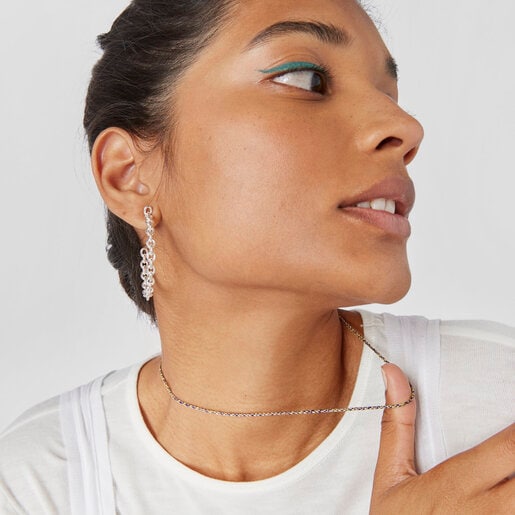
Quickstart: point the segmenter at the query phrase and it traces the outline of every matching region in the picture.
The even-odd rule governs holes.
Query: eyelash
[[[318,65],[308,63],[312,66],[307,66],[302,64],[296,65],[298,66],[293,66],[285,71],[282,71],[270,77],[270,80],[275,79],[273,78],[281,77],[290,73],[302,71],[310,71],[319,74],[322,78],[322,82],[324,91],[322,92],[311,91],[310,92],[322,95],[326,95],[333,80],[333,77],[328,68],[322,64]],[[305,91],[309,91],[303,88],[296,88]],[[267,70],[260,70],[264,72]],[[295,86],[289,86],[292,87],[297,87]]]

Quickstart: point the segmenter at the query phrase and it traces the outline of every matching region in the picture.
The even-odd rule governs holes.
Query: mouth
[[[338,208],[346,215],[373,225],[387,232],[405,238],[410,236],[411,228],[408,219],[409,214],[413,207],[415,199],[415,192],[413,182],[407,176],[393,176],[385,179],[365,190],[340,202]]]
[[[402,176],[391,176],[375,184],[370,188],[340,202],[338,208],[343,209],[354,207],[386,212],[392,214],[396,214],[408,218],[409,214],[413,207],[415,199],[415,192],[413,182],[408,177]]]
[[[401,207],[399,203],[392,199],[378,198],[380,199],[373,199],[369,201],[362,201],[353,206],[346,206],[349,207],[355,207],[380,211],[384,211],[393,214],[401,214],[400,211]],[[343,208],[343,206],[340,207]]]

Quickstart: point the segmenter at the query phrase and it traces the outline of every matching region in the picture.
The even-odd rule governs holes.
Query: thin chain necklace
[[[231,412],[205,408],[185,401],[177,397],[172,390],[163,374],[162,365],[162,360],[159,366],[160,377],[172,399],[182,406],[196,410],[204,413],[230,417],[267,417],[272,416],[303,415],[329,413],[341,413],[349,411],[375,410],[396,408],[404,406],[410,403],[416,395],[413,387],[410,382],[411,393],[409,399],[401,403],[381,405],[337,408],[311,409],[284,411],[252,412]],[[381,354],[355,329],[339,314],[339,317],[347,328],[350,331],[355,335],[386,363],[390,362]]]

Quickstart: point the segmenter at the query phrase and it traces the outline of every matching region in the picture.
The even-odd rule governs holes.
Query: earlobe
[[[144,228],[143,209],[150,201],[151,188],[143,179],[140,165],[143,161],[141,152],[136,146],[130,134],[125,130],[115,127],[111,127],[101,132],[96,139],[91,152],[91,161],[93,174],[100,193],[109,210],[135,227],[140,227]]]

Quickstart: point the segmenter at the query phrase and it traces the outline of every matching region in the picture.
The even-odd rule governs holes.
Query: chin
[[[392,304],[404,298],[408,292],[411,286],[411,273],[407,260],[403,263],[396,262],[393,266],[383,262],[381,267],[378,263],[375,268],[369,267],[360,271],[365,274],[360,281],[357,275],[354,285],[359,287],[359,293],[358,297],[363,303],[372,304]]]
[[[400,300],[405,297],[409,290],[411,285],[411,273],[409,271],[398,275],[394,281],[388,281],[388,284],[384,284],[384,288],[381,292],[377,291],[377,298],[372,302],[380,304],[392,304]]]
[[[347,287],[343,287],[336,296],[340,296],[338,303],[340,307],[365,305],[372,304],[383,304],[387,305],[395,303],[405,297],[409,290],[411,285],[411,274],[408,268],[403,270],[387,271],[384,270],[380,275],[372,275],[368,274],[360,280],[354,282],[352,290],[348,290],[349,283],[345,283]],[[340,295],[345,291],[343,299]]]

